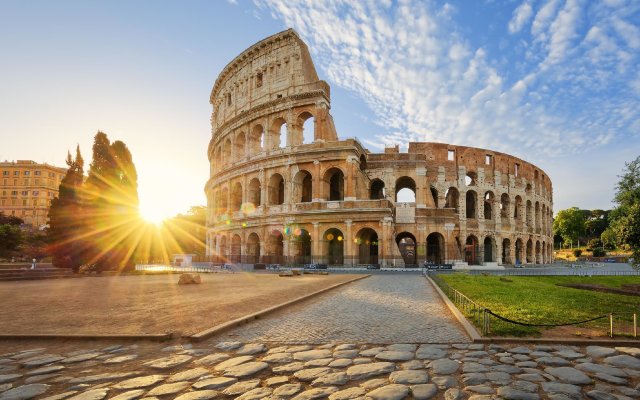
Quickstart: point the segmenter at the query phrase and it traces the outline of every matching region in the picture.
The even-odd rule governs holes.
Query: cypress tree
[[[49,221],[50,226],[49,233],[50,251],[53,257],[53,263],[56,267],[65,268],[70,268],[77,272],[84,259],[84,243],[80,235],[82,224],[82,214],[81,193],[83,181],[84,163],[78,145],[75,160],[68,154],[66,162],[68,169],[60,184],[58,196],[53,199],[49,212]]]

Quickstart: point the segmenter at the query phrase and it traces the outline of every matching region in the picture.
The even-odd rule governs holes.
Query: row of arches
[[[381,241],[376,230],[366,227],[358,230],[353,239],[353,244],[349,243],[341,229],[333,227],[323,230],[315,247],[310,232],[304,228],[271,229],[262,239],[257,232],[249,232],[244,243],[240,234],[224,235],[213,235],[208,238],[209,253],[220,262],[251,263],[305,264],[313,262],[321,262],[330,265],[358,264],[362,265],[377,264],[382,262]],[[472,265],[491,263],[512,264],[538,264],[552,262],[552,244],[531,238],[525,240],[521,238],[503,238],[498,241],[490,234],[481,239],[471,233],[462,241],[458,236],[448,242],[441,232],[431,232],[424,243],[419,243],[411,232],[401,232],[394,237],[402,260],[402,266],[417,266],[425,263],[440,264],[460,260]],[[397,260],[390,254],[386,254],[384,262],[395,265]]]
[[[311,112],[305,111],[300,113],[294,118],[294,122],[288,122],[282,117],[276,117],[266,128],[261,124],[257,123],[250,126],[249,130],[238,130],[237,132],[228,134],[213,150],[212,162],[218,169],[233,162],[245,160],[250,157],[256,156],[267,150],[271,150],[312,143],[316,140],[315,133],[315,117]]]
[[[262,205],[280,205],[286,202],[301,203],[311,202],[313,198],[313,176],[308,170],[299,170],[290,183],[290,193],[287,193],[287,187],[284,177],[279,173],[274,173],[268,178],[265,188],[257,177],[250,180],[245,191],[241,182],[232,183],[231,188],[226,186],[211,193],[210,203],[219,215],[227,212],[248,211]],[[332,167],[325,172],[321,181],[322,191],[328,201],[344,201],[345,189],[345,176],[340,168]]]
[[[378,245],[379,241],[377,232],[370,228],[362,228],[356,233],[353,248],[357,254],[353,255],[346,254],[346,239],[341,229],[335,228],[326,229],[319,240],[319,255],[312,255],[312,241],[310,232],[303,228],[293,228],[291,229],[272,229],[262,240],[256,232],[248,233],[245,244],[239,234],[232,234],[229,243],[226,235],[215,235],[208,239],[208,244],[212,257],[222,262],[251,263],[305,264],[313,262],[322,262],[331,265],[343,265],[347,256],[350,262],[358,264],[377,264],[379,260]]]

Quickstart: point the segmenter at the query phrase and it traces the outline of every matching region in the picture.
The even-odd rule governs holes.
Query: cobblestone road
[[[435,291],[423,277],[416,275],[381,275],[372,276],[327,293],[321,296],[233,330],[220,336],[221,339],[228,338],[244,341],[306,343],[345,342],[372,343],[458,343],[470,341],[469,339]]]

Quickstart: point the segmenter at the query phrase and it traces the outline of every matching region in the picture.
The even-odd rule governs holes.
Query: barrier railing
[[[440,272],[424,271],[424,275],[432,279],[456,306],[464,316],[470,320],[479,330],[483,336],[501,336],[534,334],[538,332],[536,328],[548,328],[574,326],[586,327],[589,323],[589,328],[606,334],[612,338],[616,335],[632,336],[634,338],[638,338],[638,313],[622,312],[613,312],[606,314],[598,315],[579,321],[571,321],[563,323],[533,323],[513,320],[497,314],[466,296],[461,292],[449,285],[439,276]],[[605,319],[609,320],[607,326],[603,328],[603,324],[590,324]]]

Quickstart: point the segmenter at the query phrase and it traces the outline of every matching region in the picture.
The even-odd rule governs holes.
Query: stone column
[[[383,266],[387,266],[388,262],[387,258],[389,257],[388,241],[389,231],[389,226],[387,221],[384,220],[381,222],[382,226],[382,236],[379,240],[379,263]]]
[[[313,228],[312,239],[311,237],[312,245],[312,260],[315,262],[320,262],[320,240],[319,225],[321,225],[317,222],[312,222]]]
[[[345,220],[346,230],[344,239],[345,243],[343,247],[344,254],[345,265],[353,265],[353,250],[352,252],[353,245],[352,224],[352,220]]]
[[[352,156],[348,156],[346,162],[347,175],[346,178],[346,188],[345,193],[344,200],[348,201],[356,199],[355,192],[355,186],[354,167],[357,160]]]
[[[322,197],[322,179],[320,175],[321,172],[320,167],[320,163],[318,160],[314,160],[314,171],[312,181],[312,201],[314,202],[321,201]]]

